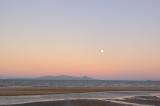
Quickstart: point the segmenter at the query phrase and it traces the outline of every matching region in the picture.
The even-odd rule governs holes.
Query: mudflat
[[[157,97],[157,96],[135,96],[135,97],[125,98],[125,99],[121,100],[120,101],[130,102],[129,103],[138,103],[138,104],[143,104],[144,105],[160,106],[160,97]],[[119,101],[119,100],[118,101]]]
[[[109,101],[94,100],[66,100],[62,101],[51,101],[43,102],[29,103],[22,104],[8,105],[11,106],[124,106],[124,104],[113,103]],[[130,106],[132,105],[128,105],[126,106]]]
[[[149,88],[143,87],[14,87],[10,88],[4,87],[6,88],[0,88],[0,96],[15,96],[32,95],[40,95],[57,94],[74,93],[79,93],[96,92],[113,91],[160,91],[160,88],[151,88],[147,87]]]

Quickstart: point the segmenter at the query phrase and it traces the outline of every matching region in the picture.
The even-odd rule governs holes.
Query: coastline
[[[77,100],[65,100],[61,101],[63,100],[59,101],[48,101],[42,102],[28,103],[20,104],[8,105],[4,105],[7,106],[124,106],[124,104],[115,103],[108,101],[96,100],[92,100],[81,99]],[[133,106],[131,105],[126,105],[129,106]]]
[[[56,87],[8,87],[2,88],[0,88],[0,106],[127,106],[151,106],[155,105],[160,104],[160,89],[148,87],[149,88],[135,87],[106,87]]]
[[[136,96],[134,97],[130,97],[118,99],[106,99],[102,100],[98,99],[80,99],[64,100],[48,101],[31,102],[29,103],[14,104],[4,105],[0,105],[1,106],[159,106],[160,104],[160,97],[154,96]]]
[[[17,96],[34,95],[44,95],[55,94],[59,94],[76,93],[81,93],[98,92],[115,91],[160,91],[160,88],[150,87],[145,88],[147,87],[2,87],[4,88],[0,88],[0,96]]]

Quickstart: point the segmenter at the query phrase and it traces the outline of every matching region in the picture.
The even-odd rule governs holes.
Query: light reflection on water
[[[155,92],[157,91],[152,92],[142,91],[112,91],[108,92],[100,92],[84,93],[77,93],[63,94],[59,94],[45,95],[41,95],[25,96],[0,96],[0,105],[18,104],[27,103],[35,102],[46,101],[50,101],[63,100],[80,99],[99,99],[103,100],[104,98],[104,100],[110,98],[122,98],[128,96],[147,95],[145,96],[150,95],[160,95],[160,92]]]

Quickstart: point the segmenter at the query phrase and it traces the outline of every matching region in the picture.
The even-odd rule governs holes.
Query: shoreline
[[[39,95],[43,95],[56,94],[60,94],[77,93],[82,93],[99,92],[116,91],[160,91],[160,88],[146,87],[148,88],[144,87],[11,87],[13,88],[9,87],[4,87],[6,88],[0,88],[0,96],[22,96]]]
[[[67,89],[70,89],[66,92],[68,93],[57,93],[42,95],[24,95],[24,90],[29,90],[32,88],[13,88],[8,88],[7,91],[22,91],[21,94],[23,94],[23,95],[9,96],[0,96],[0,106],[125,106],[123,105],[132,106],[148,106],[160,104],[160,91],[137,91],[137,88],[136,91],[117,91],[100,92],[95,92],[95,87],[93,91],[93,87],[92,89],[92,93],[91,91],[89,92],[83,89],[85,91],[80,93],[74,93],[69,90],[74,90],[70,88],[61,89],[59,88],[54,88],[54,90],[55,92],[55,89],[59,89],[63,91]],[[32,92],[38,90],[51,90],[52,92],[53,88],[48,89],[44,88],[39,88],[35,89],[35,87]],[[76,89],[80,90],[78,89],[82,90],[82,88],[76,88]]]
[[[33,102],[17,104],[1,105],[0,106],[159,106],[160,102],[160,97],[154,96],[137,96],[133,97],[129,97],[121,99],[102,99],[104,100],[98,99],[75,99],[63,100],[49,101],[45,101]]]
[[[49,101],[35,102],[29,103],[19,104],[5,105],[6,106],[124,106],[124,104],[116,103],[110,101],[106,101],[93,99],[78,99],[76,100],[65,100],[53,101]],[[134,106],[132,105],[126,105],[129,106]],[[0,106],[2,106],[1,104]]]

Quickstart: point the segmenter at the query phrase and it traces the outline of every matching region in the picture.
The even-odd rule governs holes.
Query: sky
[[[61,75],[61,74],[77,76],[88,76],[100,79],[121,80],[160,80],[160,11],[160,0],[0,0],[0,77],[36,77],[46,75]]]

